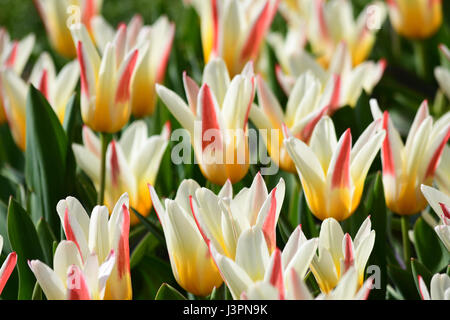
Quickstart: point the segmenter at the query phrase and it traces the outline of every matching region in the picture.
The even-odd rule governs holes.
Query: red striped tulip
[[[0,296],[8,280],[16,265],[17,259],[17,255],[14,251],[8,254],[8,255],[0,268]],[[1,254],[3,246],[3,238],[0,234],[0,254]]]
[[[311,265],[311,269],[322,292],[327,295],[335,288],[339,285],[340,279],[343,278],[350,268],[354,268],[357,274],[354,293],[359,288],[363,287],[365,267],[372,251],[375,240],[375,230],[371,230],[371,222],[369,216],[362,224],[353,241],[348,233],[344,235],[341,227],[335,219],[329,218],[322,222],[320,234],[319,238],[318,253],[313,259]]]
[[[43,22],[52,47],[60,54],[67,58],[74,58],[77,54],[76,47],[73,43],[69,27],[73,24],[82,23],[87,26],[90,33],[91,31],[91,18],[98,15],[101,10],[103,0],[34,0],[35,5],[40,15]]]
[[[205,64],[217,57],[221,57],[225,62],[232,76],[238,74],[249,60],[255,60],[259,57],[260,48],[266,33],[269,29],[278,7],[279,0],[261,0],[251,1],[229,0],[197,0],[192,3],[197,11],[201,20],[201,34]]]
[[[252,63],[248,63],[241,74],[235,76],[231,81],[224,61],[220,59],[213,59],[206,65],[203,76],[203,84],[200,89],[195,81],[184,73],[183,77],[188,105],[174,92],[161,85],[156,85],[156,90],[159,96],[174,116],[187,131],[190,135],[193,148],[202,173],[210,181],[221,186],[229,179],[234,183],[238,182],[247,174],[249,167],[249,153],[247,127],[248,113],[254,98],[255,88]]]
[[[381,2],[374,2],[366,7],[361,13],[355,22],[353,15],[353,8],[350,0],[332,0],[328,1],[320,0],[312,0],[315,2],[311,5],[310,17],[307,22],[307,36],[312,48],[313,53],[318,57],[318,61],[326,68],[329,64],[338,44],[343,41],[347,43],[351,52],[352,62],[355,67],[366,59],[370,53],[375,42],[376,33],[385,19],[386,11],[384,4]]]
[[[331,111],[337,102],[337,97],[339,90],[339,81],[337,77],[328,83],[326,88],[323,89],[320,80],[314,76],[310,71],[301,75],[296,81],[291,93],[288,97],[286,111],[283,110],[274,94],[269,88],[260,75],[257,79],[257,89],[259,106],[253,105],[250,111],[249,117],[254,124],[261,130],[266,130],[264,135],[260,130],[260,132],[271,157],[281,169],[294,173],[296,173],[295,165],[288,153],[283,143],[282,125],[285,125],[290,131],[295,136],[303,141],[308,142],[315,126],[320,119]]]
[[[201,187],[193,180],[183,180],[178,189],[176,196],[174,200],[166,199],[163,207],[153,187],[149,186],[151,199],[163,229],[166,241],[173,274],[179,285],[189,292],[199,296],[205,296],[211,293],[214,287],[218,288],[222,285],[222,280],[218,271],[209,253],[207,245],[203,242],[202,236],[195,223],[190,207],[190,197],[195,197],[196,191]]]
[[[163,82],[175,32],[175,25],[168,20],[165,16],[160,17],[153,25],[143,25],[143,21],[141,16],[135,15],[128,25],[121,24],[116,33],[101,16],[95,17],[92,21],[93,31],[96,41],[98,47],[104,52],[107,42],[113,41],[114,37],[123,32],[126,32],[126,53],[139,48],[140,56],[136,63],[135,72],[130,85],[131,94],[130,101],[133,116],[138,118],[153,114],[156,106],[156,100],[155,83],[161,83]]]
[[[97,254],[91,253],[83,259],[81,255],[77,244],[72,241],[65,240],[59,243],[54,255],[53,266],[53,270],[44,263],[38,260],[29,261],[29,265],[45,295],[48,300],[103,300],[105,297],[105,288],[116,261],[114,249],[111,251],[104,261],[99,261]]]
[[[223,278],[231,292],[233,299],[244,299],[248,298],[246,294],[252,287],[263,281],[276,288],[276,295],[278,299],[285,299],[285,287],[289,290],[295,290],[295,288],[290,288],[289,278],[294,274],[301,281],[306,275],[313,257],[317,248],[317,239],[307,240],[298,227],[290,237],[283,252],[277,248],[271,253],[265,239],[263,230],[259,227],[255,225],[241,233],[237,242],[236,257],[232,259],[218,252],[213,244],[209,242],[210,251],[218,267]]]
[[[19,76],[21,75],[24,67],[32,51],[34,45],[35,39],[34,35],[29,35],[20,41],[11,41],[8,33],[5,28],[0,28],[0,124],[1,124],[7,121],[6,115],[4,109],[4,103],[1,74],[4,69],[12,69],[15,74]]]
[[[71,27],[72,35],[77,47],[77,53],[81,74],[81,112],[84,123],[95,131],[99,132],[114,133],[120,130],[128,121],[130,116],[131,110],[130,100],[131,96],[130,85],[138,58],[138,48],[126,53],[125,48],[126,35],[124,29],[116,35],[113,42],[109,42],[106,47],[101,59],[84,25],[77,24]]]
[[[433,124],[433,119],[429,114],[427,100],[423,102],[418,110],[408,135],[405,146],[390,117],[389,112],[381,112],[375,100],[371,100],[373,118],[382,120],[383,127],[386,132],[386,138],[383,144],[382,151],[383,181],[386,204],[391,211],[401,215],[410,215],[415,214],[423,210],[427,203],[420,190],[421,184],[429,185],[433,183],[435,173],[445,146],[450,136],[450,111]]]
[[[386,0],[389,10],[390,20],[395,30],[401,35],[406,37],[415,39],[426,38],[434,34],[440,27],[442,23],[442,7],[441,0]]]
[[[436,171],[435,179],[439,189],[448,195],[450,195],[450,148],[447,144],[444,148],[441,158],[441,160]]]
[[[348,128],[337,142],[333,121],[325,115],[319,122],[314,129],[308,146],[300,140],[288,135],[284,141],[287,150],[294,162],[298,171],[308,205],[314,215],[321,220],[331,217],[340,221],[344,220],[353,214],[360,202],[366,176],[371,165],[384,139],[385,132],[380,129],[382,121],[375,121],[364,131],[352,148],[352,135]]]
[[[445,273],[443,274],[436,274],[432,277],[430,285],[430,292],[428,289],[423,279],[419,274],[418,278],[419,290],[422,300],[450,300],[450,277]]]
[[[337,77],[336,91],[335,96],[335,104],[331,107],[330,114],[339,108],[348,105],[354,108],[363,90],[369,95],[380,80],[386,67],[386,61],[383,59],[378,62],[370,61],[361,62],[358,66],[352,68],[352,55],[348,43],[344,41],[340,42],[333,51],[329,65],[325,69],[308,53],[304,49],[297,49],[303,46],[297,36],[289,33],[284,41],[280,34],[271,34],[269,38],[269,42],[274,49],[280,65],[276,70],[277,79],[286,94],[290,94],[298,77],[308,71],[313,73],[320,81],[323,87]],[[298,44],[298,46],[293,45],[293,41]]]
[[[128,300],[132,298],[132,293],[130,272],[129,253],[129,232],[130,226],[129,199],[126,192],[116,203],[110,217],[109,212],[106,206],[96,206],[89,216],[81,204],[76,198],[70,197],[60,201],[57,206],[57,211],[63,227],[66,239],[75,243],[75,247],[79,253],[81,262],[85,264],[94,253],[99,266],[111,257],[110,253],[113,251],[115,255],[115,262],[106,283],[103,298],[109,300]],[[55,254],[55,264],[65,259],[58,259]]]
[[[421,190],[426,199],[440,220],[440,223],[433,227],[436,232],[441,240],[444,244],[448,251],[450,251],[450,196],[447,195],[431,187],[425,185],[421,185]]]
[[[29,86],[32,85],[40,90],[46,98],[58,117],[61,123],[64,121],[65,111],[67,103],[74,91],[79,77],[79,70],[76,61],[71,62],[65,65],[61,71],[57,75],[54,64],[49,54],[45,52],[41,54],[33,69],[27,83],[16,73],[11,69],[6,69],[2,75],[2,79],[4,95],[5,109],[11,131],[16,144],[23,150],[25,150],[26,138],[26,103]]]
[[[131,206],[144,216],[149,215],[152,204],[148,195],[147,183],[154,184],[156,179],[162,158],[167,146],[170,133],[170,123],[167,122],[161,134],[148,137],[147,126],[144,121],[140,120],[132,123],[128,128],[124,130],[119,141],[113,140],[107,148],[106,157],[106,170],[105,203],[110,209],[117,202],[124,192],[129,193]],[[85,125],[83,131],[83,145],[76,144],[72,146],[78,166],[88,175],[93,182],[97,190],[99,190],[100,182],[99,170],[101,161],[101,152],[100,139]],[[131,216],[131,226],[136,224],[140,221],[133,212]]]

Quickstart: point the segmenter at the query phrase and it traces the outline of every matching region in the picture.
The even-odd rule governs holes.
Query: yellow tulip
[[[127,53],[125,49],[126,35],[126,27],[121,27],[113,42],[109,42],[106,47],[102,59],[98,54],[85,26],[79,24],[71,27],[72,34],[77,47],[77,52],[81,75],[81,112],[84,123],[96,132],[114,133],[120,130],[128,121],[131,113],[130,98],[130,85],[138,58],[138,48]]]
[[[241,74],[235,76],[231,81],[224,61],[216,57],[206,65],[203,76],[203,84],[200,89],[193,79],[184,74],[184,84],[189,106],[174,92],[161,85],[156,85],[156,92],[182,126],[188,131],[196,157],[203,175],[210,181],[221,186],[229,179],[234,183],[239,182],[247,173],[250,165],[247,126],[248,114],[255,95],[253,68],[251,63],[247,64]]]
[[[423,102],[419,109],[409,132],[405,146],[398,132],[395,128],[388,112],[381,112],[375,100],[371,101],[372,113],[375,119],[382,120],[383,127],[386,132],[386,137],[382,149],[383,181],[386,204],[391,211],[400,215],[410,215],[418,213],[426,207],[427,202],[420,190],[421,184],[431,185],[445,146],[450,136],[450,112],[448,112],[433,124],[433,119],[429,114],[427,100]]]
[[[300,140],[288,135],[284,141],[288,152],[295,164],[300,177],[307,203],[313,214],[321,220],[331,217],[340,221],[344,220],[353,214],[360,202],[364,186],[364,182],[370,167],[383,141],[385,134],[380,128],[380,121],[375,121],[365,130],[352,148],[352,136],[349,128],[337,142],[333,121],[326,115],[319,122],[314,129],[308,146]]]
[[[232,76],[238,74],[249,60],[255,60],[258,58],[261,45],[276,13],[278,5],[280,0],[257,0],[253,1],[227,0],[194,0],[193,4],[199,14],[201,21],[201,34],[205,64],[213,58],[221,57],[225,62]]]
[[[0,73],[7,69],[12,69],[17,76],[20,76],[31,53],[35,42],[35,35],[29,35],[20,41],[11,41],[9,34],[4,28],[0,28]],[[4,95],[2,87],[2,78],[0,75],[0,124],[6,123],[7,119],[4,108],[5,108]]]
[[[399,34],[408,38],[417,39],[422,39],[432,36],[440,27],[442,23],[442,5],[441,0],[387,0],[389,10],[390,20],[394,28]]]
[[[91,18],[97,15],[101,10],[103,0],[33,0],[44,24],[51,44],[58,53],[67,58],[73,58],[77,56],[76,47],[72,40],[71,33],[69,27],[71,24],[81,23],[85,24],[91,33]]]
[[[189,292],[199,296],[206,296],[212,292],[213,288],[219,288],[222,283],[222,279],[218,270],[209,252],[208,247],[203,240],[201,234],[196,225],[190,207],[190,196],[195,197],[195,191],[201,187],[193,180],[184,180],[180,185],[174,200],[166,199],[164,207],[161,203],[153,187],[149,186],[151,198],[156,212],[163,228],[172,270],[175,278],[179,285]]]
[[[132,77],[130,87],[131,93],[130,102],[133,115],[139,118],[153,114],[155,110],[157,98],[155,90],[155,83],[161,83],[163,82],[175,32],[175,25],[168,20],[166,16],[162,16],[152,25],[143,25],[143,21],[141,16],[135,15],[126,28],[127,30],[126,53],[139,47],[140,57],[137,62],[133,78]],[[107,42],[113,41],[115,34],[121,33],[120,28],[126,27],[123,24],[116,33],[101,16],[93,17],[92,24],[93,32],[97,45],[102,52],[105,50]]]

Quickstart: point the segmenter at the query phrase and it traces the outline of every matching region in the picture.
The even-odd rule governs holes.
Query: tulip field
[[[0,300],[194,300],[198,303],[215,300],[450,300],[450,1],[438,0],[81,0],[0,0]]]

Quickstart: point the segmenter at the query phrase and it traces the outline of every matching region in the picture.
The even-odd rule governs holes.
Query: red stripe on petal
[[[328,107],[328,114],[331,115],[339,108],[341,92],[341,79],[340,75],[333,74],[333,78],[334,84],[333,90]]]
[[[350,129],[347,129],[344,134],[343,140],[341,146],[332,174],[332,188],[350,188],[351,183],[350,174],[350,158],[352,139],[351,133]]]
[[[10,276],[16,265],[17,261],[17,256],[16,252],[13,252],[9,254],[4,262],[5,268],[2,274],[0,274],[0,296]]]
[[[271,201],[269,211],[263,224],[262,230],[264,234],[267,244],[269,251],[273,251],[276,247],[276,211],[277,207],[276,192],[277,188],[275,187],[271,193]]]
[[[212,52],[214,56],[217,56],[218,52],[219,40],[219,20],[218,22],[219,16],[217,4],[217,0],[211,0],[211,5],[213,24],[213,31],[212,48]],[[206,60],[210,57],[205,57]]]
[[[130,97],[130,84],[134,69],[135,68],[138,56],[138,51],[137,49],[133,51],[132,58],[131,58],[122,75],[119,81],[116,93],[115,99],[116,103],[124,103],[128,101]]]
[[[72,228],[70,224],[69,217],[69,212],[68,208],[66,208],[64,216],[64,232],[65,230],[66,239],[75,243],[77,247],[81,257],[82,260],[83,258],[83,256],[79,245],[75,235]]]
[[[443,212],[444,216],[448,219],[450,219],[450,208],[448,207],[443,203],[439,203],[440,206]]]
[[[208,85],[205,83],[200,90],[200,95],[202,94],[201,108],[202,108],[201,112],[202,116],[202,151],[210,144],[214,142],[214,140],[208,141],[204,140],[205,134],[210,129],[220,130],[215,107],[214,105],[214,101],[212,93]],[[214,134],[215,139],[221,139],[221,136],[218,137]]]
[[[82,129],[83,140],[86,148],[90,151],[95,154],[96,157],[100,158],[100,156],[101,156],[99,151],[91,139],[89,131],[89,129],[84,123]]]
[[[426,179],[433,176],[436,170],[439,163],[439,161],[441,157],[446,144],[450,137],[450,126],[447,132],[447,133],[439,146],[436,150],[431,159],[429,164],[425,175],[425,179]]]
[[[78,41],[77,48],[77,55],[80,67],[81,88],[82,93],[86,96],[89,97],[89,88],[87,80],[86,67],[85,62],[85,58],[83,54],[83,45],[81,41]]]
[[[193,114],[196,115],[197,113],[197,100],[199,92],[199,88],[197,84],[192,78],[188,76],[186,71],[184,71],[183,74],[183,82],[189,106]]]
[[[324,10],[324,4],[323,0],[316,0],[315,5],[316,5],[316,9],[318,16],[317,16],[319,23],[319,27],[321,35],[324,38],[328,38],[328,29],[327,24],[325,19]]]
[[[349,234],[347,232],[344,237],[345,244],[344,257],[344,270],[343,274],[352,266],[354,265],[354,256],[352,240]]]
[[[45,96],[47,100],[49,100],[49,96],[48,81],[48,73],[46,69],[44,69],[42,73],[39,85],[39,91]]]
[[[90,30],[91,30],[91,20],[96,14],[96,9],[95,0],[85,0],[84,3],[84,9],[82,15],[82,20],[83,24],[85,24],[87,29]]]
[[[118,245],[118,256],[117,263],[119,275],[120,279],[121,278],[130,272],[129,253],[129,240],[130,218],[129,211],[126,205],[124,203],[122,207],[123,213],[123,220],[121,234],[120,239]]]
[[[285,293],[284,290],[283,265],[282,267],[281,251],[277,248],[276,248],[273,254],[275,255],[274,258],[272,268],[270,275],[269,282],[270,280],[270,284],[278,289],[279,293],[280,300],[284,300]]]
[[[423,293],[422,283],[423,285],[424,283],[423,279],[420,274],[419,276],[418,274],[418,283],[420,295],[423,301],[424,300],[425,300]]]
[[[171,51],[174,37],[175,33],[175,25],[171,22],[170,29],[170,38],[165,47],[164,50],[163,54],[158,66],[156,76],[156,81],[157,83],[161,83],[164,79],[164,77]]]
[[[308,123],[307,123],[300,133],[300,139],[306,143],[308,143],[314,129],[316,125],[322,117],[326,114],[328,110],[328,106],[326,106]]]
[[[117,188],[120,171],[120,167],[118,159],[115,140],[111,140],[111,156],[110,160],[111,174],[111,181],[113,186]]]
[[[69,267],[67,278],[67,282],[68,300],[91,300],[89,291],[84,274],[81,271],[78,266],[74,265]]]
[[[383,143],[382,148],[382,158],[383,174],[387,174],[390,175],[395,176],[395,165],[392,151],[392,147],[390,141],[389,118],[389,114],[386,110],[383,115],[383,122],[382,126],[386,133],[386,136]]]
[[[279,1],[277,0],[275,5],[271,6],[271,0],[267,0],[265,5],[253,26],[247,37],[246,42],[242,50],[241,55],[241,59],[244,60],[255,59],[258,54],[259,48],[264,38],[264,36],[272,21],[276,12],[278,5]]]
[[[208,244],[209,241],[207,237],[199,223],[196,213],[194,209],[193,198],[191,194],[189,197],[189,200],[191,209],[194,219],[195,222],[200,233],[206,244]]]
[[[18,51],[18,44],[20,44],[16,41],[14,41],[13,46],[9,55],[5,62],[5,66],[8,67],[13,67],[15,63],[17,57]]]

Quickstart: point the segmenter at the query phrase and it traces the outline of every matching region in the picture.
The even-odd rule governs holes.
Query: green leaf
[[[151,246],[153,240],[153,244],[157,241],[151,233],[147,233],[142,239],[136,246],[132,252],[130,260],[130,268],[133,269],[140,261]]]
[[[163,283],[159,289],[156,295],[155,300],[187,300],[180,292],[168,284],[167,283]]]
[[[53,262],[53,242],[58,241],[50,228],[50,227],[46,221],[42,218],[41,218],[38,223],[36,228],[41,246],[45,257],[45,261],[47,265],[52,266]]]
[[[374,178],[373,187],[370,192],[365,203],[366,210],[371,215],[372,229],[375,229],[376,234],[374,247],[370,257],[368,265],[377,265],[380,269],[380,282],[381,288],[376,290],[372,290],[370,297],[372,299],[381,300],[385,299],[387,282],[387,271],[386,267],[387,263],[386,255],[387,223],[387,212],[386,207],[381,173],[379,171]]]
[[[430,283],[433,275],[427,268],[416,259],[411,259],[411,268],[416,286],[418,292],[420,293],[419,283],[418,282],[418,276],[420,275],[423,279],[425,283],[429,286]]]
[[[26,116],[26,152],[25,156],[26,164],[25,173],[27,184],[31,190],[37,197],[31,212],[34,221],[38,221],[39,218],[44,217],[56,235],[59,228],[59,219],[55,211],[57,203],[60,199],[64,198],[66,194],[65,190],[73,184],[66,184],[68,153],[69,146],[67,138],[58,118],[53,110],[41,93],[32,86],[30,88],[27,99]]]
[[[414,226],[414,245],[417,253],[418,259],[422,264],[434,274],[439,272],[447,266],[450,259],[450,255],[433,229],[420,216],[417,220]]]
[[[17,254],[18,258],[17,263],[17,267],[19,275],[19,285],[18,300],[27,300],[31,299],[35,282],[35,278],[26,261],[37,259],[43,261],[44,257],[38,236],[35,227],[28,214],[15,200],[11,198],[9,203],[7,224],[8,226],[8,236],[12,248]]]
[[[42,290],[38,282],[36,281],[33,291],[32,298],[32,300],[43,300]]]
[[[160,228],[156,223],[151,220],[146,218],[139,213],[138,211],[133,208],[131,208],[134,213],[145,227],[162,243],[165,243],[165,240],[164,235]]]
[[[390,264],[387,268],[389,277],[393,283],[394,283],[404,299],[409,300],[417,300],[420,298],[415,286],[413,276],[410,272],[397,267]]]

